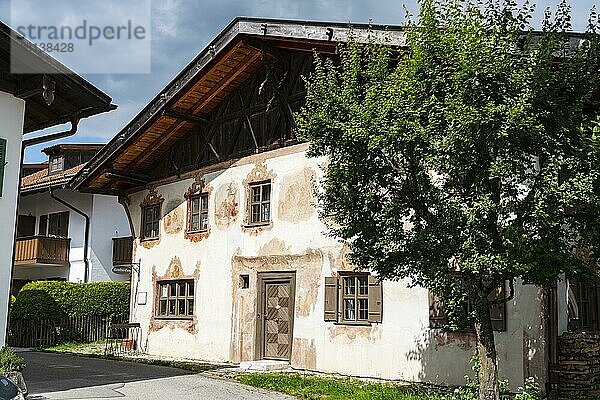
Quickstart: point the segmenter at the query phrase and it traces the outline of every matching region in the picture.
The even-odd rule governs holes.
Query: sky
[[[377,1],[359,0],[198,0],[148,0],[150,13],[150,48],[149,71],[141,73],[128,73],[80,74],[86,79],[113,98],[113,103],[119,105],[117,110],[82,120],[77,134],[62,142],[93,143],[106,143],[114,136],[206,46],[235,16],[243,16],[364,23],[369,21],[380,24],[402,24],[405,16],[403,5],[416,14],[418,10],[415,0],[381,0]],[[91,5],[102,7],[102,11],[94,10],[109,19],[114,16],[116,20],[131,11],[119,7],[120,0],[73,0],[73,5],[68,11],[74,15],[62,15],[66,12],[62,9],[60,18],[77,20],[83,14],[90,12]],[[600,11],[600,0],[570,0],[574,30],[581,31],[585,29],[590,9],[595,5]],[[533,26],[539,25],[545,7],[555,8],[559,0],[532,0],[536,5],[536,15]],[[35,7],[36,17],[52,18],[52,13],[59,12],[52,6],[54,0],[45,0]],[[41,145],[26,149],[25,162],[40,162],[47,158],[40,150],[49,145]],[[0,19],[11,26],[11,4],[9,0],[0,0]],[[119,64],[123,59],[123,55],[106,52],[101,61],[110,64]],[[43,133],[60,131],[62,127],[55,127]],[[76,71],[78,66],[66,64]]]

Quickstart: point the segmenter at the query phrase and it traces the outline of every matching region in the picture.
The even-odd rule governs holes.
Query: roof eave
[[[167,103],[180,93],[218,55],[239,35],[260,36],[268,38],[306,39],[324,42],[346,42],[351,35],[359,40],[368,40],[369,32],[380,31],[386,34],[389,44],[397,46],[404,46],[406,42],[403,28],[399,26],[320,22],[243,17],[236,17],[151,101],[91,160],[86,167],[75,176],[72,182],[74,189],[79,189],[110,159],[131,140],[155,117],[161,113]]]

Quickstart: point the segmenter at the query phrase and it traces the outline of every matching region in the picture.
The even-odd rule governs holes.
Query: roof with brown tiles
[[[21,191],[23,192],[48,188],[51,186],[60,185],[68,183],[72,177],[76,175],[87,163],[83,163],[81,164],[69,169],[58,173],[49,174],[48,168],[41,170],[30,175],[26,176],[21,179]]]

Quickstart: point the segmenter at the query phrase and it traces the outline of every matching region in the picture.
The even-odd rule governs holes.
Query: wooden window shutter
[[[36,221],[34,216],[18,215],[17,224],[17,238],[19,238],[35,236],[35,225]]]
[[[59,226],[59,236],[66,238],[68,237],[69,214],[67,210],[66,212],[64,212],[60,213]]]
[[[382,284],[377,277],[369,275],[368,280],[369,287],[368,290],[368,314],[369,322],[376,323],[382,323],[382,311],[383,307],[382,300]]]
[[[494,331],[506,331],[506,301],[498,304],[492,305],[490,308],[490,314],[492,327]],[[505,299],[506,295],[505,288],[505,283],[503,282],[497,289],[488,296],[488,300],[494,301]]]
[[[439,297],[431,291],[429,291],[429,327],[433,329],[443,328],[446,324],[446,317],[445,312],[441,298]]]
[[[38,235],[42,236],[46,236],[47,234],[47,228],[48,216],[46,215],[41,215],[39,220],[38,229]]]
[[[4,176],[5,170],[6,158],[7,144],[7,140],[3,138],[0,138],[0,197],[2,197],[3,193]]]
[[[338,278],[334,277],[325,277],[325,289],[324,312],[324,321],[332,321],[337,322],[338,310]]]

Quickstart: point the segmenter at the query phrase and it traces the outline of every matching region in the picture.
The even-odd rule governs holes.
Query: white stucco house
[[[22,176],[18,213],[16,245],[12,286],[12,293],[16,294],[21,287],[29,282],[37,280],[62,280],[74,282],[125,281],[129,280],[128,274],[114,274],[113,269],[113,239],[130,236],[130,228],[122,206],[118,202],[116,197],[94,194],[80,193],[69,189],[69,182],[103,146],[93,144],[57,144],[43,150],[48,158],[43,169],[36,168],[38,164],[22,166],[24,171],[36,171]]]
[[[18,39],[14,31],[0,21],[0,224],[1,228],[0,233],[0,344],[5,343],[6,324],[12,268],[13,251],[19,186],[20,167],[24,146],[49,140],[75,133],[78,120],[114,109],[111,98],[45,53],[25,40]],[[44,138],[23,137],[23,135],[70,122],[74,125],[70,131],[49,135]],[[20,74],[25,69],[29,74]]]
[[[372,271],[358,271],[346,260],[348,250],[332,237],[317,212],[314,190],[322,176],[327,160],[307,157],[307,144],[296,138],[294,114],[302,106],[306,94],[302,77],[311,71],[314,51],[335,59],[337,44],[348,39],[347,24],[236,18],[73,178],[73,186],[82,192],[118,196],[125,206],[133,237],[133,257],[139,270],[133,274],[131,322],[139,323],[144,334],[140,344],[149,354],[239,363],[277,360],[298,369],[368,377],[460,385],[471,371],[468,360],[475,351],[476,338],[472,330],[452,331],[444,329],[443,306],[425,288],[411,287],[407,281],[379,281]],[[553,287],[539,287],[516,281],[514,299],[492,310],[500,373],[515,389],[529,376],[551,389],[562,372],[558,364],[559,336],[583,329],[598,330],[598,308],[589,306],[599,299],[596,283],[576,286],[565,279]],[[402,28],[354,25],[352,33],[359,38],[371,31],[385,36],[392,45],[402,47],[405,39]],[[577,315],[568,311],[579,304]]]

